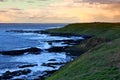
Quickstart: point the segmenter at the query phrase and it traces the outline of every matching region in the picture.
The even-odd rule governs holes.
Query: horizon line
[[[81,23],[120,23],[120,22],[111,22],[107,21],[109,22],[105,21],[107,22],[103,21],[105,22],[99,22],[101,21],[97,22],[93,21],[95,22],[72,22],[68,23],[70,22],[66,23],[38,23],[34,22],[36,23],[32,22],[0,22],[0,24],[68,24]]]

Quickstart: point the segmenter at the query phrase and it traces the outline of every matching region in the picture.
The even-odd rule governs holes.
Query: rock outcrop
[[[0,51],[0,54],[5,55],[10,55],[14,56],[17,55],[21,55],[28,52],[28,53],[33,54],[39,54],[41,51],[41,49],[34,47],[31,48],[19,50],[15,50],[7,51]]]
[[[7,80],[12,78],[16,76],[25,75],[30,73],[32,71],[29,69],[23,69],[25,70],[21,70],[10,72],[12,71],[7,71],[0,76],[0,80]]]

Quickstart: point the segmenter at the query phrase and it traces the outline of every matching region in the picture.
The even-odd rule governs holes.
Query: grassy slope
[[[120,37],[120,23],[75,23],[77,24],[72,24],[65,26],[67,27],[61,28],[48,30],[48,32],[61,33],[72,33],[79,34],[90,35],[94,35],[99,37],[103,37],[111,39],[114,39]]]
[[[96,23],[90,23],[88,24],[72,24],[64,28],[55,30],[50,30],[50,32],[64,32],[71,33],[94,35],[98,37],[103,37],[109,39],[111,39],[111,41],[107,42],[105,42],[94,47],[82,55],[76,60],[68,64],[60,70],[46,80],[120,80],[120,46],[120,24]]]

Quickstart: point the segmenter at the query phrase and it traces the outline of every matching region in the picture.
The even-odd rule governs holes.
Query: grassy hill
[[[60,70],[55,73],[50,77],[46,80],[120,80],[120,23],[76,23],[78,24],[73,24],[67,25],[67,26],[63,28],[57,29],[48,30],[48,32],[55,33],[71,33],[80,34],[91,35],[95,35],[92,38],[85,41],[73,47],[74,48],[81,50],[81,48],[86,50],[86,52],[80,56],[75,60],[74,61],[69,63],[65,66],[60,69]],[[80,52],[76,53],[79,54],[79,53]]]
[[[77,24],[72,24],[68,25],[63,28],[54,29],[48,30],[48,32],[55,33],[69,33],[80,34],[89,35],[93,35],[99,37],[103,37],[111,39],[115,39],[119,37],[120,37],[120,23],[75,23]]]

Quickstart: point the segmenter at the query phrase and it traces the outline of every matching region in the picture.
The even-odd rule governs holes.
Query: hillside
[[[48,32],[53,33],[69,33],[82,34],[87,35],[91,35],[95,36],[75,46],[72,47],[76,49],[77,50],[82,48],[82,50],[86,50],[86,52],[80,56],[75,60],[73,62],[69,63],[65,66],[55,73],[50,77],[46,80],[120,80],[120,44],[120,23],[76,23],[78,24],[73,24],[67,25],[67,26],[63,28],[57,29],[48,30]],[[80,54],[79,52],[76,54]],[[82,43],[82,46],[81,45]]]
[[[86,35],[93,35],[98,37],[102,37],[111,39],[115,39],[119,37],[120,37],[120,23],[77,23],[75,24],[70,24],[66,26],[63,28],[52,29],[48,30],[48,32],[53,33],[69,33],[80,34],[83,35],[81,34]]]

